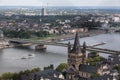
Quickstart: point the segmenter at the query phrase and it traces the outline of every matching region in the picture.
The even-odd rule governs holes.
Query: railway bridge
[[[19,43],[24,44],[29,44],[27,43],[37,44],[50,45],[59,46],[66,47],[69,45],[66,43],[52,42],[45,41],[37,40],[25,40],[19,39],[21,40],[14,39],[16,40],[12,39],[8,41],[17,43],[21,44]],[[92,46],[88,46],[85,48],[89,51],[94,51],[102,53],[113,54],[120,54],[120,51],[113,50],[100,48],[96,48]],[[73,46],[73,44],[70,45]],[[82,46],[81,47],[82,49]]]

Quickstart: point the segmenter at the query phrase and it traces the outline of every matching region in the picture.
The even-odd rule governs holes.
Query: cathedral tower
[[[77,31],[76,34],[74,44],[72,48],[70,43],[69,41],[68,48],[68,66],[72,66],[75,70],[78,70],[79,69],[79,65],[82,64],[83,64],[84,60],[83,62],[84,59],[83,59],[86,52],[85,49],[85,48],[84,46],[84,50],[82,49],[81,48],[79,40],[79,36]],[[85,45],[85,43],[83,44]],[[82,53],[83,52],[85,53]]]
[[[66,72],[67,72],[66,76],[66,80],[76,80],[76,78],[75,78],[79,73],[79,68],[81,64],[85,64],[86,60],[85,58],[86,56],[86,45],[85,41],[83,44],[83,48],[81,48],[79,40],[79,36],[77,31],[76,34],[73,46],[72,46],[69,41],[68,46],[68,66],[69,66]]]

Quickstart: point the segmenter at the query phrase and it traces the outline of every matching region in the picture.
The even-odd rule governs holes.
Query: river
[[[22,70],[31,69],[37,67],[39,67],[44,68],[42,67],[47,66],[51,64],[54,64],[55,68],[58,64],[67,62],[67,48],[58,46],[53,46],[51,45],[47,46],[47,50],[45,52],[35,51],[34,47],[36,46],[34,45],[33,45],[29,47],[13,48],[1,49],[0,52],[0,75],[1,73],[10,72],[18,72]],[[107,44],[99,46],[96,47],[109,49],[116,50],[120,51],[120,34],[116,33],[111,33],[113,34],[103,34],[95,36],[88,37],[82,38],[80,40],[80,44],[82,44],[85,40],[88,46],[90,46],[104,42]],[[35,57],[30,59],[20,59],[24,56],[29,54],[35,54]],[[106,57],[107,59],[108,54],[105,54],[101,53],[100,55]],[[73,40],[70,40],[71,43],[73,43]],[[69,41],[64,41],[65,43]]]

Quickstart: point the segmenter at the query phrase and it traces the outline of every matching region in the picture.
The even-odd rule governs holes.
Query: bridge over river
[[[28,43],[37,44],[50,45],[59,46],[66,47],[69,45],[66,43],[52,42],[45,41],[39,40],[34,40],[20,39],[12,39],[8,41],[13,42],[24,44]],[[102,53],[113,54],[120,54],[120,51],[113,50],[100,48],[96,48],[93,46],[88,46],[85,48],[89,51],[94,51]],[[73,46],[73,44],[70,45]],[[82,46],[81,47],[82,49]]]

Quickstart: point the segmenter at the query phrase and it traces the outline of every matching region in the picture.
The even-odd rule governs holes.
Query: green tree
[[[120,71],[120,66],[116,66],[112,68],[115,69],[118,71]]]
[[[38,68],[34,68],[30,71],[33,72],[37,72],[41,70],[39,67]]]
[[[97,57],[89,58],[87,59],[87,63],[88,63],[93,66],[97,66],[98,65],[100,61],[104,60],[104,58],[100,56],[95,56]]]
[[[28,74],[32,72],[30,70],[26,70],[25,69],[24,74]]]
[[[91,76],[91,78],[94,78],[100,76],[99,74],[95,73],[94,72]]]
[[[13,73],[13,80],[15,80],[19,79],[19,74],[17,73]]]
[[[61,63],[61,65],[60,63],[56,69],[57,71],[62,72],[63,70],[68,68],[68,65],[65,63]]]
[[[2,74],[1,78],[3,79],[1,80],[11,80],[13,78],[13,74],[9,72],[7,73]]]

